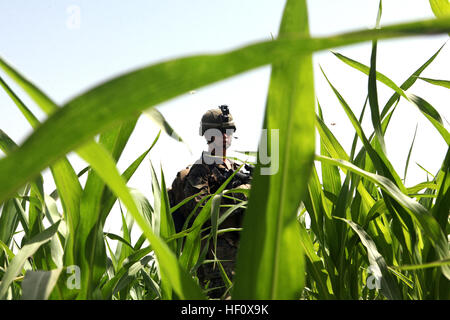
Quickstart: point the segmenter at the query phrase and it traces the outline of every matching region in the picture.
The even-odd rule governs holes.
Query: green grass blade
[[[173,219],[170,212],[170,208],[162,166],[161,167],[161,186],[158,180],[153,166],[150,160],[150,162],[152,181],[152,188],[154,199],[154,212],[152,217],[154,222],[155,233],[164,240],[173,253],[177,253],[177,243],[176,241],[168,243],[167,240],[176,233]],[[169,281],[166,280],[166,275],[161,272],[161,294],[163,299],[168,300],[172,300],[172,287]]]
[[[309,235],[304,227],[305,226],[300,226],[300,232],[302,241],[301,242],[306,255],[310,261],[310,268],[312,272],[312,276],[313,276],[316,282],[318,287],[319,295],[325,299],[332,299],[332,294],[328,288],[327,283],[327,273],[323,272],[322,261],[319,257],[314,250],[314,246]]]
[[[106,186],[103,180],[99,177],[95,171],[90,171],[87,180],[80,204],[80,223],[77,229],[77,235],[74,246],[77,252],[77,262],[89,271],[83,273],[82,282],[83,284],[80,298],[91,297],[93,291],[100,281],[106,270],[106,250],[103,238],[103,226],[108,215],[109,211],[102,210],[105,203],[111,195],[111,191]],[[109,152],[114,161],[117,162],[125,147],[136,125],[137,119],[125,121],[119,125],[104,132],[100,135],[99,144]]]
[[[116,163],[118,161],[137,123],[137,119],[133,119],[131,120],[122,122],[121,124],[109,130],[105,131],[100,135],[99,142],[105,148],[110,152]]]
[[[162,221],[164,225],[162,229],[163,232],[165,237],[170,237],[176,233],[175,230],[175,225],[172,218],[172,214],[170,212],[169,196],[167,192],[166,185],[166,180],[165,180],[163,171],[161,166],[161,211],[164,217],[164,220]],[[174,248],[174,252],[178,252],[176,248]]]
[[[369,75],[368,90],[369,104],[370,106],[372,123],[375,131],[375,135],[381,148],[381,152],[386,153],[386,149],[384,140],[383,133],[381,126],[381,122],[378,101],[376,69],[377,40],[372,41],[372,50],[371,54]],[[380,21],[382,12],[382,1],[380,0],[379,5],[379,9],[377,18],[376,27],[379,28]]]
[[[147,197],[138,190],[136,189],[130,189],[131,194],[138,207],[139,210],[148,223],[152,225],[152,229],[154,233],[158,235],[159,230],[156,229],[154,225],[154,210],[149,201]],[[135,245],[135,250],[139,249],[142,244],[143,244],[144,240],[140,240],[143,242],[138,247],[139,239],[138,241]],[[145,235],[144,238],[142,239],[145,239]]]
[[[30,81],[27,79],[8,64],[4,60],[0,58],[0,68],[4,70],[6,74],[24,89],[36,103],[45,113],[50,114],[54,112],[58,107],[48,96]],[[36,119],[36,117],[31,117],[30,120]],[[27,108],[28,112],[30,110]],[[27,119],[29,118],[27,115]]]
[[[112,270],[115,272],[117,272],[118,267],[118,263],[117,258],[118,255],[114,254],[108,241],[108,239],[106,239],[106,234],[104,238],[107,249],[110,255],[111,264],[112,266]],[[120,242],[118,242],[118,247],[120,246],[121,248],[122,243]],[[105,271],[108,272],[108,271],[109,270]],[[116,250],[118,249],[117,247]]]
[[[431,173],[418,163],[416,161],[416,165],[425,172],[432,177],[434,178],[432,179],[436,178],[434,177],[436,176]],[[427,176],[427,180],[428,182],[428,178]]]
[[[150,290],[148,291],[151,291],[155,293],[157,299],[161,299],[161,290],[159,286],[152,277],[151,277],[143,270],[142,269],[141,274],[142,276],[146,285]]]
[[[22,113],[33,128],[37,127],[40,123],[39,121],[26,106],[19,97],[15,94],[1,77],[0,78],[0,84],[16,105]]]
[[[214,254],[216,253],[217,249],[217,238],[218,224],[220,209],[220,204],[222,199],[222,195],[217,195],[212,198],[211,211],[211,237],[213,241],[213,250]],[[215,266],[215,261],[214,263],[214,268]]]
[[[152,252],[152,247],[147,247],[142,249],[141,249],[130,255],[126,261],[123,265],[115,274],[110,280],[108,280],[101,290],[104,298],[107,299],[111,299],[114,289],[117,285],[120,279],[128,272],[129,268],[144,257]]]
[[[387,266],[386,262],[380,253],[379,253],[375,244],[371,238],[366,232],[365,230],[355,223],[349,220],[337,217],[335,218],[339,219],[345,222],[356,232],[364,246],[366,247],[368,255],[369,262],[371,266],[377,266],[379,272],[381,276],[380,283],[381,287],[381,291],[388,299],[395,300],[400,300],[401,298],[400,290],[398,284],[395,279],[390,273]]]
[[[0,130],[0,150],[4,152],[7,155],[17,148],[18,147],[16,143],[1,129]]]
[[[152,144],[149,148],[145,151],[135,160],[131,163],[123,173],[122,176],[127,183],[131,177],[132,177],[140,165],[159,139],[161,131],[159,132]],[[113,193],[108,190],[106,191],[103,197],[102,206],[102,211],[101,216],[106,217],[113,207],[115,202],[118,198]]]
[[[54,288],[61,272],[62,268],[49,271],[27,271],[27,272],[22,283],[22,300],[47,300]]]
[[[6,254],[9,260],[11,260],[13,259],[15,255],[8,246],[4,242],[0,240],[0,246],[5,254]]]
[[[352,144],[352,146],[350,154],[350,159],[354,159],[355,157],[356,148],[358,139],[358,137],[357,133],[355,133]],[[367,105],[369,97],[367,96],[361,112],[359,119],[359,123],[362,123],[363,121],[364,115]]]
[[[380,23],[382,14],[382,0],[380,0],[379,3],[377,16],[376,23],[376,28],[379,28],[380,27]]]
[[[172,214],[174,212],[176,211],[176,210],[191,200],[195,198],[195,197],[200,195],[200,192],[198,193],[186,198],[182,201],[170,209]]]
[[[44,244],[49,241],[57,231],[60,222],[58,222],[29,240],[26,245],[22,247],[11,262],[2,278],[0,285],[0,300],[5,299],[8,288],[12,282],[15,277],[22,271],[22,268],[28,258],[34,255],[37,250]]]
[[[430,189],[437,189],[437,187],[436,183],[432,182],[423,182],[411,187],[407,188],[408,194],[411,193],[417,193],[422,190],[427,188]]]
[[[332,166],[326,164],[322,164],[321,168],[322,174],[322,181],[324,189],[334,194],[334,195],[338,195],[341,188],[341,180],[338,167]],[[324,143],[324,139],[322,137],[320,140],[321,155],[330,156]],[[321,108],[319,103],[318,106],[321,115],[322,112]],[[320,123],[324,123],[322,115],[321,116]]]
[[[444,175],[440,183],[438,191],[438,195],[434,206],[432,210],[432,214],[436,219],[444,232],[450,226],[448,221],[450,208],[450,164],[450,147],[449,147],[444,161],[442,166],[441,171]]]
[[[431,242],[441,260],[449,259],[450,254],[446,237],[443,231],[436,220],[424,207],[407,196],[394,185],[392,181],[386,178],[363,170],[344,160],[334,159],[316,155],[316,160],[328,162],[345,168],[365,178],[379,186],[386,192],[410,214],[419,224],[424,231],[426,236]],[[450,268],[447,266],[442,266],[442,273],[450,280]]]
[[[334,164],[347,169],[353,172],[358,174],[374,183],[379,185],[386,191],[394,198],[405,207],[412,211],[424,216],[430,214],[422,206],[412,200],[403,193],[401,191],[392,181],[382,176],[365,171],[357,167],[351,163],[347,161],[339,159],[334,159],[322,156],[316,155],[316,160],[327,162]]]
[[[75,263],[80,266],[81,272],[81,290],[78,298],[83,299],[91,299],[94,290],[106,269],[106,250],[103,237],[103,226],[100,214],[102,196],[105,186],[104,182],[95,170],[90,170],[80,201],[79,218],[79,223],[76,230],[76,236],[74,240],[74,255]],[[83,146],[81,150],[92,148],[95,149],[93,142],[87,146]],[[77,153],[82,157],[82,150]],[[87,160],[86,161],[93,167]]]
[[[80,298],[90,297],[94,289],[98,284],[105,271],[106,252],[105,250],[102,230],[106,219],[110,211],[104,210],[111,208],[116,198],[95,171],[91,171],[88,176],[84,192],[81,199],[80,210],[80,218],[81,222],[77,230],[76,242],[74,246],[77,251],[77,263],[82,264],[87,271],[83,275],[83,290]],[[99,142],[105,150],[110,153],[114,161],[117,162],[125,147],[135,127],[137,120],[133,119],[125,122],[100,134]]]
[[[324,243],[326,235],[327,236],[333,237],[335,232],[334,227],[326,231],[324,226],[325,216],[327,220],[331,220],[331,210],[326,205],[323,192],[315,166],[314,165],[308,186],[308,193],[304,200],[304,204],[310,216],[311,222],[311,228],[321,243]],[[327,235],[324,233],[327,232]]]
[[[397,186],[405,193],[406,190],[400,178],[387,158],[384,152],[379,150],[375,150],[372,146],[364,133],[362,128],[360,124],[345,100],[342,96],[331,83],[328,79],[322,69],[322,72],[339,101],[354,127],[358,135],[375,166],[378,171],[383,175],[394,181]]]
[[[43,217],[42,213],[44,212],[44,202],[43,181],[43,177],[39,176],[32,185],[30,191],[30,198],[34,199],[35,197],[36,201],[31,201],[28,211],[29,232],[26,236],[29,238],[34,236],[43,231],[43,226],[42,221]],[[37,265],[41,268],[42,266]]]
[[[415,265],[411,265],[395,266],[391,267],[393,268],[401,270],[416,270],[420,269],[431,268],[440,267],[444,265],[449,265],[450,263],[450,259],[445,259],[447,260],[441,260],[427,263]]]
[[[434,54],[422,65],[409,77],[404,81],[400,87],[403,91],[407,90],[415,83],[417,79],[420,75],[434,60],[443,48],[445,45],[445,43],[437,50],[438,51]],[[395,92],[390,98],[384,107],[381,113],[381,118],[384,119],[386,114],[387,114],[394,103],[399,100],[400,96],[399,92]]]
[[[399,87],[391,80],[383,74],[377,71],[376,74],[376,78],[381,82],[395,91],[386,104],[381,112],[381,119],[384,119],[386,115],[389,111],[392,106],[401,96],[408,100],[409,99],[405,92],[408,89],[415,83],[419,76],[434,60],[443,48],[445,44],[440,47],[436,53],[432,56],[407,79],[403,82],[401,86]],[[341,54],[333,52],[335,56],[345,63],[362,72],[369,76],[370,68],[361,63],[351,59]]]
[[[18,214],[18,218],[23,228],[25,233],[25,237],[30,233],[29,228],[28,218],[24,210],[25,204],[21,204],[18,199],[14,199],[14,202],[16,206],[16,209],[19,215]],[[11,232],[13,232],[12,229]]]
[[[345,160],[349,161],[349,157],[339,142],[321,119],[317,116],[316,126],[318,130],[320,136],[327,150],[332,158],[336,158]],[[362,183],[360,182],[357,187],[358,192],[361,196],[364,204],[367,208],[371,208],[375,202],[371,195],[366,189]],[[345,168],[341,168],[346,175],[347,171]],[[327,216],[331,219],[331,213]]]
[[[429,83],[440,86],[450,89],[450,81],[446,80],[431,79],[429,78],[417,77],[420,79]]]
[[[373,74],[376,79],[395,91],[399,95],[400,95],[406,99],[408,98],[403,90],[407,90],[397,86],[393,81],[383,74],[373,69]],[[332,52],[335,56],[348,65],[366,74],[366,75],[370,75],[371,69],[365,65],[357,61],[336,52]]]
[[[226,218],[236,210],[243,207],[245,210],[248,203],[248,201],[246,201],[238,200],[241,201],[241,202],[235,205],[232,205],[229,209],[222,213],[218,219],[217,223],[219,227],[223,222],[224,222]]]
[[[128,270],[127,269],[127,273],[122,276],[117,283],[114,289],[113,294],[114,295],[120,292],[121,298],[122,299],[126,299],[129,293],[129,289],[128,284],[129,286],[130,282],[134,280],[138,272],[142,270],[149,262],[149,261],[153,260],[153,257],[149,256],[144,257],[144,258],[130,266]]]
[[[166,134],[177,141],[184,142],[184,141],[168,122],[159,110],[155,108],[151,108],[142,112],[146,115],[156,123]]]
[[[7,245],[11,243],[14,233],[18,226],[21,217],[26,215],[21,213],[21,209],[23,212],[22,206],[17,199],[7,199],[3,204],[0,216],[0,240]],[[4,131],[0,129],[0,149],[7,155],[15,149],[17,145]],[[28,188],[24,187],[18,190],[18,195],[21,196],[25,195]],[[25,219],[22,219],[22,223],[23,227],[28,235],[28,225]],[[0,265],[3,261],[2,255],[0,252]]]
[[[153,166],[150,161],[151,166],[152,182],[152,187],[154,198],[154,216],[157,222],[158,228],[158,235],[163,239],[167,239],[176,233],[174,223],[172,217],[170,213],[170,209],[163,171],[161,170],[161,184],[158,180]],[[174,247],[174,243],[168,246],[171,247],[172,251],[176,253],[176,247]]]
[[[62,158],[61,160],[54,163],[50,168],[60,197],[65,215],[70,231],[65,258],[67,264],[73,264],[73,238],[79,217],[79,203],[81,195],[81,186],[73,168],[66,158]],[[0,58],[0,67],[25,90],[44,112],[51,114],[58,109],[57,105],[47,96],[32,83],[15,70]],[[33,128],[39,127],[40,122],[17,96],[7,85],[1,78],[0,82],[14,102]]]
[[[237,263],[236,280],[232,295],[235,299],[298,299],[304,284],[304,256],[297,219],[297,212],[302,198],[306,196],[308,180],[312,169],[315,144],[315,103],[312,58],[310,54],[293,59],[273,63],[265,116],[265,128],[269,137],[261,137],[268,140],[269,150],[274,154],[275,143],[279,146],[279,160],[272,157],[272,161],[279,161],[278,172],[271,172],[266,176],[262,170],[267,169],[258,164],[251,191],[249,204],[244,220],[244,231],[241,240]],[[279,32],[279,38],[293,33],[309,35],[307,7],[306,1],[287,1]],[[272,144],[271,137],[273,128],[279,130],[279,139]]]
[[[342,159],[349,160],[349,157],[344,149],[340,143],[322,120],[317,115],[316,120],[316,126],[320,136],[323,144],[329,154],[333,157],[341,158]]]
[[[415,140],[417,132],[418,125],[416,125],[415,132],[411,144],[407,157],[405,166],[404,175],[403,181],[406,181],[406,177],[409,164],[410,157],[411,155]]]
[[[130,248],[134,250],[134,249],[130,242],[126,240],[122,237],[116,234],[110,233],[104,233],[105,236],[113,240],[116,240],[124,244]]]
[[[257,151],[246,151],[240,150],[242,151],[234,151],[236,152],[246,156],[257,157]]]
[[[49,224],[53,224],[57,221],[61,220],[61,222],[58,231],[60,235],[64,238],[66,238],[68,232],[66,223],[58,209],[56,201],[51,197],[45,193],[44,197],[45,209],[45,213],[47,220],[51,223]]]
[[[154,250],[162,272],[166,275],[177,295],[182,299],[202,299],[204,296],[199,288],[181,267],[175,255],[164,242],[157,236],[153,232],[150,224],[139,211],[123,179],[117,171],[114,162],[109,154],[97,144],[91,143],[83,147],[79,152],[83,157],[121,200],[142,230],[151,244]]]
[[[423,99],[415,95],[411,94],[409,96],[414,105],[418,107],[418,108],[422,113],[431,123],[438,131],[446,143],[450,146],[450,134],[443,124],[441,116],[439,114],[433,106]]]
[[[431,8],[436,17],[445,17],[449,15],[450,15],[450,3],[446,0],[429,0]]]
[[[12,241],[20,220],[18,211],[15,205],[15,199],[10,199],[3,204],[3,207],[0,213],[0,245],[5,247],[2,249],[8,248]],[[7,256],[8,252],[0,251],[0,264],[4,266],[8,257]]]
[[[81,185],[73,168],[67,159],[63,158],[55,163],[51,167],[51,171],[54,178],[59,197],[60,197],[64,214],[64,220],[66,221],[69,231],[69,237],[65,253],[65,262],[69,265],[74,263],[72,244],[73,246],[73,238],[76,234],[76,230],[79,220],[79,202],[81,197],[82,191]]]
[[[134,252],[134,249],[131,244],[131,229],[134,222],[133,218],[129,215],[125,215],[120,205],[120,210],[122,222],[122,228],[121,226],[122,235],[123,239],[130,244],[124,247],[122,242],[117,242],[115,257],[117,262],[116,266],[121,265],[128,256]],[[139,208],[138,200],[136,200],[135,192],[131,191],[131,193]],[[115,270],[117,271],[117,266]]]

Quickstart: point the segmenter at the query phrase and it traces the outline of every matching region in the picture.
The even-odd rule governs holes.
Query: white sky
[[[186,1],[178,0],[156,1],[67,0],[14,1],[0,0],[0,55],[57,102],[61,104],[102,81],[129,70],[170,58],[206,52],[211,53],[234,49],[252,42],[270,39],[271,33],[276,37],[285,1],[265,0],[198,0]],[[150,156],[155,165],[162,163],[167,183],[170,184],[177,172],[196,159],[204,147],[204,139],[198,135],[198,127],[201,116],[207,109],[223,104],[228,104],[236,122],[238,139],[233,141],[232,150],[255,150],[258,142],[270,73],[270,67],[264,67],[198,90],[193,94],[187,94],[157,106],[176,131],[189,143],[192,155],[184,144],[178,143],[163,135]],[[401,177],[416,124],[419,126],[406,183],[408,187],[425,180],[427,175],[414,163],[419,163],[434,174],[439,168],[447,150],[445,142],[421,114],[410,104],[402,102],[398,107],[386,136],[388,156]],[[318,65],[322,66],[330,79],[358,116],[367,93],[367,77],[342,63],[329,52],[322,52],[314,55],[316,94],[323,108],[325,120],[344,147],[349,153],[354,131],[339,103],[321,74]],[[374,26],[379,0],[312,0],[308,2],[311,35],[322,36]],[[377,68],[399,85],[443,45],[448,35],[379,42]],[[383,2],[382,25],[434,17],[427,0],[390,0]],[[17,142],[22,143],[32,129],[4,92],[0,90],[0,127]],[[151,144],[159,129],[143,115],[119,163],[119,169],[123,170]],[[447,89],[419,81],[408,91],[422,97],[432,104],[444,118],[450,121],[449,101],[450,95]],[[450,80],[450,49],[447,45],[429,68],[423,73],[424,77]],[[151,193],[149,162],[145,161],[129,184],[149,197]],[[369,64],[371,44],[367,43],[335,50],[363,63]],[[31,101],[1,71],[0,74],[40,119],[46,118]],[[80,8],[80,28],[68,27],[70,5]],[[378,82],[380,107],[384,105],[393,91]],[[70,158],[77,171],[83,168],[83,163],[71,153]],[[367,112],[364,128],[368,136],[372,131],[370,117]],[[47,181],[46,192],[50,193],[53,189],[52,183]]]

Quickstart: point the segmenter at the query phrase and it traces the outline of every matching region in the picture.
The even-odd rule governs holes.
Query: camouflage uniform
[[[200,194],[178,209],[173,215],[177,230],[180,231],[186,219],[198,203],[206,196],[215,193],[224,181],[223,177],[228,169],[225,165],[203,161],[207,154],[203,153],[200,161],[178,173],[177,177],[173,182],[171,191],[169,194],[172,207],[184,199],[198,193]],[[227,232],[217,237],[216,257],[221,263],[229,279],[232,280],[234,273],[236,256],[239,243],[239,232]],[[197,273],[201,285],[204,286],[209,282],[209,288],[213,288],[222,287],[209,292],[210,298],[220,298],[224,294],[226,289],[220,273],[220,268],[212,263],[207,263],[200,266]],[[243,209],[237,209],[220,225],[220,229],[242,227]],[[208,260],[214,259],[212,242],[211,240],[206,258]],[[227,198],[222,198],[222,204],[234,204],[238,201]],[[245,196],[241,193],[234,193],[230,196],[243,200],[247,200]],[[235,171],[239,168],[239,164],[231,161],[231,170]],[[250,184],[241,184],[238,188],[249,189]],[[220,214],[223,214],[228,208],[221,208]],[[193,216],[190,221],[191,224],[197,216]],[[207,243],[202,243],[202,247]]]

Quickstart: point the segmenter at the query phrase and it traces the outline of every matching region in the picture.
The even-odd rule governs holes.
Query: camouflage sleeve
[[[172,207],[176,205],[176,201],[173,189],[172,188],[168,188],[167,191],[169,200],[169,204],[171,208]]]
[[[200,193],[193,199],[185,204],[186,208],[185,212],[186,218],[194,209],[199,202],[206,196],[210,194],[210,189],[208,177],[208,170],[205,166],[199,165],[194,165],[191,169],[189,173],[186,178],[186,182],[184,188],[184,193],[187,198],[191,196]]]
[[[175,206],[184,199],[184,193],[183,186],[185,177],[189,171],[189,166],[187,168],[177,173],[177,175],[172,183],[172,187],[167,190],[168,192],[170,206],[171,208]],[[183,206],[172,213],[172,217],[174,222],[175,228],[177,232],[181,231],[184,224],[184,210]]]

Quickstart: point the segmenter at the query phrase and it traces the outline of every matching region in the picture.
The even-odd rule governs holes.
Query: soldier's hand
[[[242,192],[233,192],[233,197],[237,198],[244,201],[248,200],[248,192],[251,188],[251,185],[249,184],[242,184],[233,189],[241,189],[244,191]],[[248,190],[247,192],[244,190]]]

